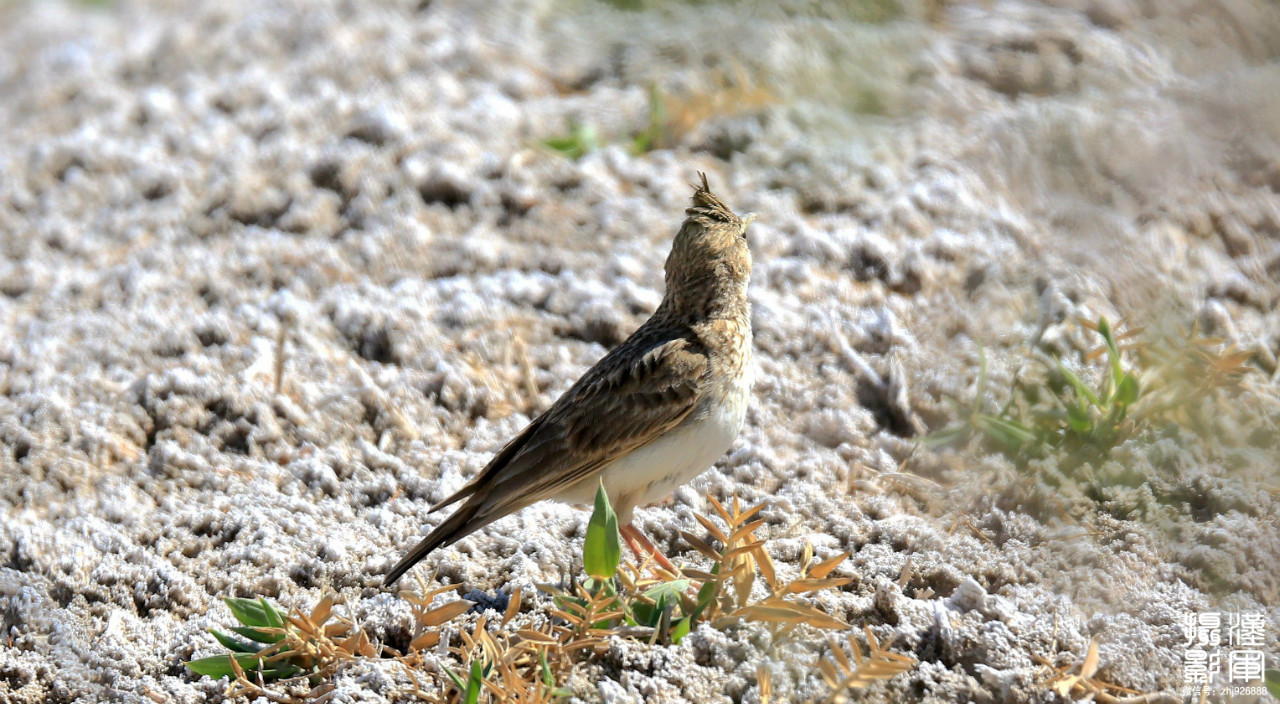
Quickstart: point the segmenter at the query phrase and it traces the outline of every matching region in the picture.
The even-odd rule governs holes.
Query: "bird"
[[[602,484],[615,511],[621,536],[636,557],[650,557],[673,573],[671,563],[633,524],[634,508],[659,501],[712,466],[730,447],[744,425],[754,374],[748,285],[753,262],[746,234],[755,214],[739,217],[710,189],[705,172],[700,178],[664,266],[665,289],[662,300],[649,319],[603,357],[549,407],[502,447],[472,480],[429,510],[461,504],[384,575],[383,584],[389,587],[433,550],[453,543],[499,519],[545,499],[589,505]]]

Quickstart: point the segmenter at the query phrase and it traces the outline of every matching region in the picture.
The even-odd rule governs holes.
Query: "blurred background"
[[[1273,657],[1280,623],[1280,407],[1276,358],[1280,340],[1280,6],[1267,0],[847,1],[172,2],[7,0],[0,10],[0,504],[12,519],[0,527],[0,668],[14,701],[108,700],[155,693],[182,702],[222,691],[174,664],[212,646],[205,629],[227,593],[292,601],[336,590],[384,642],[406,641],[407,608],[377,590],[377,574],[438,517],[426,512],[657,307],[664,260],[698,170],[737,212],[754,211],[752,301],[760,370],[747,428],[725,460],[641,522],[675,558],[703,494],[769,502],[780,562],[799,556],[801,535],[832,554],[849,550],[855,581],[828,605],[852,624],[881,628],[923,664],[868,695],[871,701],[1052,701],[1037,654],[1078,654],[1097,638],[1109,680],[1146,693],[1183,685],[1184,617],[1207,611],[1263,613]],[[487,594],[550,580],[571,568],[584,515],[546,505],[494,525],[423,568]],[[730,656],[711,634],[672,655],[672,673],[634,673],[620,661],[596,673],[630,697],[761,701],[754,646]],[[778,696],[819,697],[815,675],[799,654],[775,671]],[[959,614],[945,628],[934,608]]]

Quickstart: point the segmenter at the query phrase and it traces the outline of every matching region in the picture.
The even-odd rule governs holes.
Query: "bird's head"
[[[672,304],[697,314],[712,315],[723,305],[745,301],[747,285],[752,266],[752,257],[747,244],[746,231],[755,214],[738,217],[710,190],[705,173],[699,173],[701,184],[694,184],[693,205],[686,210],[687,217],[677,235],[665,266],[667,295]]]

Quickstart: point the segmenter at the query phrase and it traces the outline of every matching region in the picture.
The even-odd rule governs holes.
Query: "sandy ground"
[[[698,169],[735,209],[759,213],[751,232],[758,391],[740,440],[709,473],[636,519],[676,560],[698,561],[678,537],[711,495],[764,502],[773,559],[793,571],[806,539],[823,558],[848,549],[850,585],[817,600],[825,610],[921,661],[914,670],[862,693],[859,701],[1053,702],[1035,656],[1076,663],[1092,638],[1100,642],[1101,679],[1179,702],[1187,615],[1207,611],[1263,613],[1271,664],[1280,659],[1280,402],[1274,353],[1280,346],[1280,8],[1263,0],[1058,0],[1054,2],[664,4],[639,13],[592,2],[433,2],[6,3],[0,10],[0,702],[217,701],[225,685],[187,673],[182,661],[221,651],[206,629],[231,623],[223,596],[261,596],[307,608],[329,589],[374,638],[404,648],[410,629],[409,605],[379,587],[381,572],[442,516],[426,512],[658,305],[662,264]],[[989,360],[988,411],[997,409],[1034,349],[1076,356],[1096,342],[1073,321],[1103,314],[1159,329],[1199,328],[1253,353],[1240,391],[1203,398],[1209,432],[1152,426],[1102,460],[1067,469],[1054,456],[1020,465],[978,442],[939,448],[918,445],[919,431],[944,428],[974,396],[980,348]],[[758,702],[760,666],[772,670],[775,702],[821,698],[820,635],[772,645],[761,625],[698,630],[678,647],[617,643],[569,682],[579,701]],[[431,556],[419,569],[500,610],[513,587],[556,581],[574,568],[587,516],[569,506],[539,504]],[[390,662],[358,662],[336,675],[336,702],[403,699],[408,680]],[[646,127],[654,82],[669,96],[674,128],[661,149],[634,156],[630,137]],[[578,124],[594,127],[602,147],[574,161],[538,145]],[[282,328],[288,357],[279,394],[274,364]]]

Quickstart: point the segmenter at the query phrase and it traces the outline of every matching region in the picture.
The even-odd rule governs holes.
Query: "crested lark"
[[[388,572],[383,583],[390,585],[434,549],[452,543],[498,519],[546,498],[589,505],[601,481],[617,514],[623,538],[636,555],[648,553],[671,565],[631,523],[634,508],[661,499],[711,466],[728,448],[743,426],[753,375],[752,336],[747,288],[752,262],[745,235],[751,217],[739,218],[710,190],[704,173],[665,266],[666,292],[651,318],[589,370],[547,410],[505,445],[473,480],[431,510],[462,501],[462,505]]]

